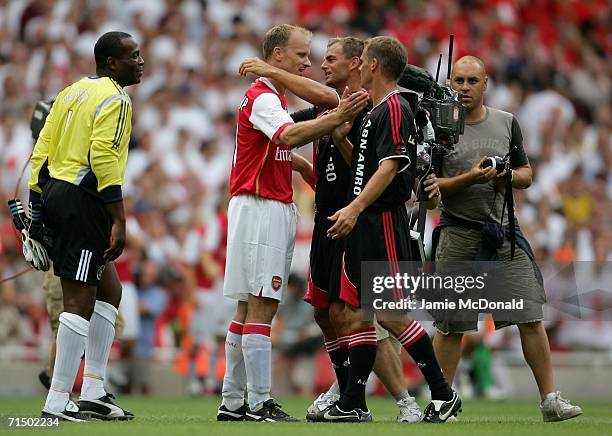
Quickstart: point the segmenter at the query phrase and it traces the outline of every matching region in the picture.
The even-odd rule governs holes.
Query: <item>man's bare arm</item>
[[[345,161],[349,166],[351,165],[353,145],[347,137],[347,136],[351,129],[353,124],[352,122],[346,122],[335,129],[332,133],[332,137],[335,145],[339,151],[341,155]]]
[[[437,181],[441,195],[451,194],[466,188],[472,185],[486,183],[494,179],[497,173],[494,167],[481,168],[481,165],[485,158],[486,157],[482,157],[477,164],[468,171],[459,175],[451,177],[438,177]]]
[[[292,170],[298,172],[302,177],[305,182],[314,190],[315,188],[315,182],[313,169],[313,165],[309,160],[302,156],[296,153],[292,153]]]
[[[244,76],[249,73],[262,77],[267,77],[278,82],[294,94],[306,101],[316,106],[327,108],[334,108],[338,106],[340,100],[338,94],[331,88],[308,78],[294,74],[273,66],[256,57],[248,58],[240,64],[240,74]]]
[[[366,106],[369,96],[364,92],[359,91],[347,96],[343,96],[337,110],[325,116],[313,120],[296,123],[288,126],[279,134],[279,139],[290,148],[295,148],[304,145],[329,133],[341,124],[351,120]]]
[[[353,229],[360,214],[379,197],[393,180],[397,172],[399,163],[397,159],[387,159],[380,163],[376,171],[367,183],[363,190],[351,203],[327,219],[336,222],[327,232],[327,236],[333,239],[338,239],[347,236]]]

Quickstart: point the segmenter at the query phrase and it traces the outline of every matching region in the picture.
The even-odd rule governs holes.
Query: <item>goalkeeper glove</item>
[[[39,204],[34,205],[30,204],[29,212],[30,216],[26,213],[20,200],[14,199],[8,202],[16,229],[21,233],[23,256],[35,269],[45,271],[49,270],[51,263],[47,251],[52,244],[52,239],[49,230],[40,223],[41,205]]]

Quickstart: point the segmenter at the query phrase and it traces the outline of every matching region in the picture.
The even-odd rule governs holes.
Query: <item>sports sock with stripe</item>
[[[348,337],[342,337],[332,341],[326,342],[325,346],[331,359],[333,368],[337,378],[339,391],[344,393],[348,372]]]
[[[236,410],[244,405],[244,392],[246,388],[246,372],[242,346],[243,324],[236,321],[232,320],[226,337],[225,348],[226,369],[223,382],[222,393],[222,403],[228,410]]]
[[[368,378],[373,368],[376,357],[377,347],[376,329],[372,326],[352,331],[349,335],[348,354],[350,364],[348,368],[348,374],[346,388],[342,393],[338,406],[342,411],[348,411],[358,408],[363,410],[367,410],[365,395],[365,389]]]
[[[244,356],[247,378],[247,388],[249,407],[251,411],[256,412],[260,409],[265,401],[271,398],[270,395],[272,377],[271,368],[271,354],[272,346],[270,336],[270,324],[245,323],[243,331],[242,346]]]
[[[421,325],[413,319],[397,338],[417,365],[429,386],[432,400],[450,400],[452,397],[452,391],[447,382],[436,358],[431,340]]]

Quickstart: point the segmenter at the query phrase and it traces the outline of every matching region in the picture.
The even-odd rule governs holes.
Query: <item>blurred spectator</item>
[[[130,373],[130,377],[128,378],[133,385],[132,391],[144,394],[149,394],[151,384],[150,363],[153,353],[156,329],[155,329],[157,317],[165,310],[168,300],[167,292],[159,284],[161,279],[158,265],[152,261],[145,261],[141,266],[137,281],[138,295],[138,301],[140,316],[140,334],[137,340],[135,353],[137,358],[136,368]]]
[[[534,185],[524,193],[517,193],[517,213],[539,261],[612,260],[610,211],[612,195],[612,119],[610,61],[612,50],[609,28],[611,9],[608,0],[475,1],[421,0],[315,0],[124,0],[0,0],[0,196],[4,202],[16,192],[25,200],[27,174],[17,183],[33,146],[28,126],[34,102],[56,96],[58,91],[93,68],[91,55],[96,38],[104,31],[121,29],[134,34],[147,61],[142,85],[129,91],[134,107],[133,135],[124,188],[134,202],[128,225],[138,233],[140,242],[122,258],[122,281],[130,284],[132,272],[152,270],[151,261],[174,274],[170,306],[164,313],[164,331],[149,316],[148,345],[155,334],[166,347],[176,349],[189,331],[189,296],[185,257],[198,258],[185,252],[188,236],[217,217],[217,205],[224,199],[235,143],[235,115],[248,80],[237,74],[237,66],[245,56],[259,55],[262,34],[274,23],[286,22],[302,24],[314,31],[309,76],[322,82],[321,57],[329,36],[389,34],[406,44],[410,62],[434,70],[440,52],[445,56],[449,32],[455,34],[455,58],[469,53],[484,59],[490,75],[487,103],[516,113],[525,134],[525,147],[534,170]],[[21,316],[22,342],[35,349],[46,343],[43,299],[39,274],[29,272],[12,281],[14,302]],[[0,206],[0,279],[26,270],[7,209]],[[295,198],[301,213],[293,272],[306,273],[310,230],[312,226],[312,194],[307,186],[295,183]],[[277,336],[286,355],[299,341],[301,332],[291,324],[305,318],[296,293],[290,308],[304,318],[285,318],[286,332]],[[300,109],[306,104],[289,94],[289,109]]]
[[[22,326],[21,328],[22,319],[17,306],[16,301],[15,287],[10,283],[3,284],[0,284],[0,347],[10,344],[17,344],[21,342],[22,338]]]

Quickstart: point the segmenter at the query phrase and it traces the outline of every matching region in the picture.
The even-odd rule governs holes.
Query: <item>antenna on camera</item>
[[[440,54],[438,60],[436,73],[435,82],[438,83],[439,77],[440,68],[441,66],[442,54]]]
[[[449,47],[448,59],[447,70],[447,81],[450,81],[451,74],[452,60],[453,52],[454,38],[454,34],[450,34]]]

